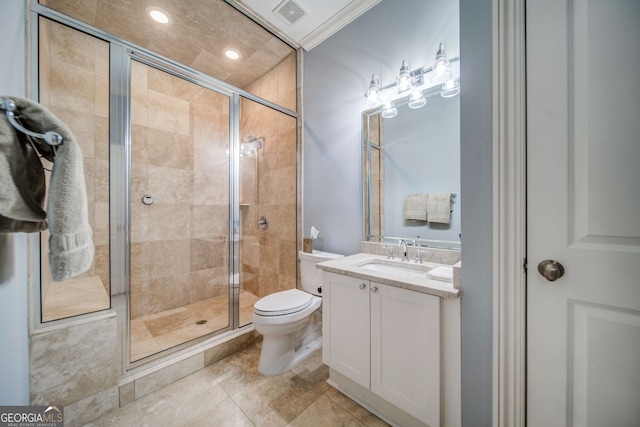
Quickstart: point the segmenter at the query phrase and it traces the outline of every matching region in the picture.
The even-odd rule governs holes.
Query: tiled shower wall
[[[296,238],[297,220],[297,141],[296,136],[297,122],[295,118],[242,98],[241,109],[241,139],[251,135],[265,138],[264,145],[255,159],[242,159],[240,163],[241,184],[241,202],[244,202],[240,209],[242,231],[241,288],[261,297],[279,291],[296,287],[297,245]],[[293,110],[296,108],[296,55],[292,55],[247,89],[251,92],[270,99],[277,99],[279,104]],[[258,220],[263,215],[268,217],[270,223],[267,231],[258,227]]]
[[[216,296],[228,294],[229,165],[227,152],[229,137],[229,98],[143,64],[132,61],[132,99],[131,103],[132,131],[131,167],[132,175],[131,198],[131,317],[134,318],[182,306]],[[141,202],[145,194],[154,197],[154,204],[148,205]]]

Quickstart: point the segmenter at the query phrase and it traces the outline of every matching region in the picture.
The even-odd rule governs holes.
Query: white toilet
[[[321,346],[322,338],[321,297],[321,288],[322,270],[316,268],[316,263],[342,257],[342,255],[313,250],[313,253],[299,252],[300,260],[300,271],[302,290],[292,289],[271,294],[260,299],[254,304],[253,321],[255,329],[263,336],[263,340],[258,369],[263,375],[278,375],[289,370],[315,350]]]

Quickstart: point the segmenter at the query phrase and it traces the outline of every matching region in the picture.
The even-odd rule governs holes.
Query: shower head
[[[252,135],[250,135],[247,140],[247,144],[251,144],[254,149],[259,149],[263,147],[263,143],[265,139],[264,137],[256,137]]]
[[[252,158],[256,157],[258,149],[263,148],[263,143],[266,139],[263,137],[256,137],[251,135],[247,138],[246,142],[242,142],[240,148],[240,158]]]

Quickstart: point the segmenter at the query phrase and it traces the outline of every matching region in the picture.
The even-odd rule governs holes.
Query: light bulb
[[[444,45],[443,43],[440,43],[439,47],[432,70],[431,79],[432,83],[441,83],[451,78],[452,74],[450,67],[450,63],[446,56]]]
[[[411,77],[409,70],[408,64],[406,60],[403,60],[399,75],[397,79],[398,93],[402,93],[411,90],[412,86]]]
[[[398,113],[398,112],[393,103],[389,102],[384,104],[383,109],[381,114],[383,118],[391,118],[395,117]]]
[[[380,86],[378,77],[373,73],[367,94],[367,108],[375,108],[381,105],[382,101],[380,97]]]
[[[427,101],[423,94],[421,90],[415,89],[414,89],[411,94],[408,104],[409,108],[413,109],[417,109],[422,107],[427,104],[426,103]]]
[[[447,79],[442,85],[440,94],[443,98],[447,98],[455,96],[459,94],[460,90],[459,79]]]

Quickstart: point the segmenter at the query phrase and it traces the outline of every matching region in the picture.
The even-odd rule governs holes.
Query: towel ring
[[[34,137],[45,140],[46,143],[52,146],[56,146],[62,144],[64,138],[59,133],[52,131],[48,131],[43,134],[30,131],[22,126],[18,122],[15,117],[14,111],[17,109],[15,102],[9,99],[2,99],[2,107],[5,111],[7,118],[12,126],[24,134]]]

